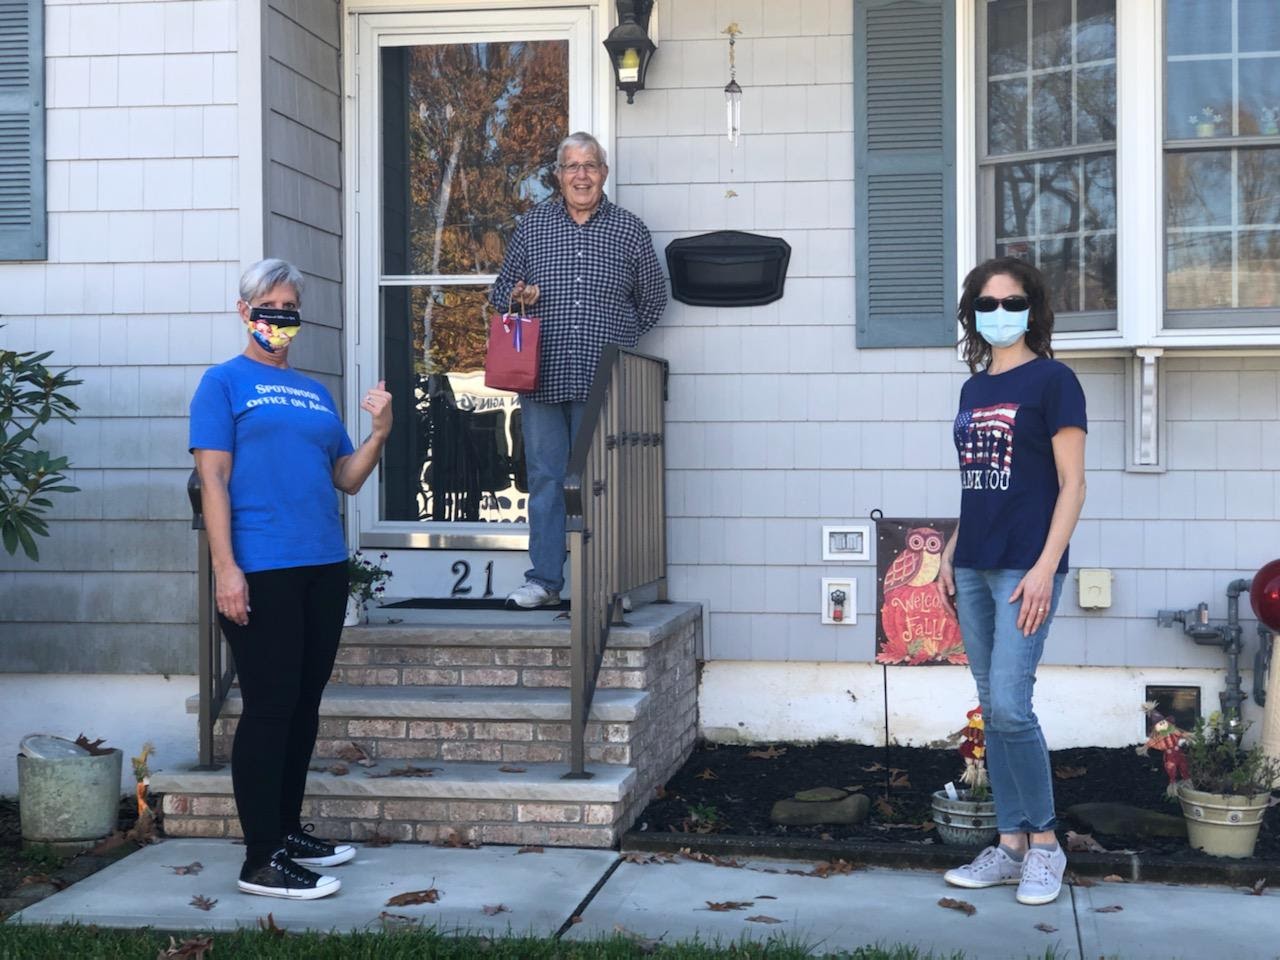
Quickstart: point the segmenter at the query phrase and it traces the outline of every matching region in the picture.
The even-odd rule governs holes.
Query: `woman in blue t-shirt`
[[[300,824],[307,771],[317,735],[319,703],[336,657],[348,591],[347,553],[335,489],[355,495],[375,467],[392,424],[390,396],[380,385],[363,396],[360,407],[372,414],[372,433],[357,450],[349,440],[332,397],[323,385],[288,366],[290,345],[300,330],[303,279],[296,267],[276,258],[253,264],[242,276],[237,311],[248,335],[244,353],[206,371],[190,404],[190,445],[200,479],[220,627],[234,654],[243,704],[232,751],[233,788],[247,853],[238,883],[241,892],[294,899],[315,899],[338,891],[341,882],[306,868],[338,865],[355,857],[354,848],[319,840]]]
[[[999,257],[977,266],[966,278],[958,313],[964,331],[963,350],[972,375],[962,388],[953,432],[960,465],[962,494],[959,525],[943,552],[940,580],[955,602],[970,668],[976,682],[985,724],[987,761],[1000,835],[999,846],[985,848],[971,864],[946,872],[946,882],[969,889],[1018,883],[1017,900],[1026,904],[1048,904],[1058,896],[1067,858],[1056,840],[1052,776],[1046,743],[1031,703],[1036,671],[1068,566],[1068,544],[1084,502],[1085,398],[1074,372],[1052,357],[1053,313],[1040,271],[1019,259]]]

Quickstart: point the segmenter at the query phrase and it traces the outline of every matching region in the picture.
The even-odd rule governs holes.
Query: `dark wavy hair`
[[[993,350],[977,331],[973,303],[989,280],[996,275],[1007,275],[1021,285],[1029,302],[1030,312],[1025,342],[1032,352],[1042,357],[1053,357],[1051,342],[1054,324],[1054,316],[1042,274],[1036,267],[1016,257],[1000,257],[987,260],[974,268],[965,278],[957,315],[964,332],[960,344],[970,372],[989,367]]]

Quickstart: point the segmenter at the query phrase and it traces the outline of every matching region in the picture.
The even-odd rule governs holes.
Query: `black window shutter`
[[[0,260],[44,260],[47,256],[46,235],[45,126],[43,0],[0,0]]]
[[[955,0],[855,0],[854,69],[856,343],[861,348],[942,346],[956,343],[955,90]]]

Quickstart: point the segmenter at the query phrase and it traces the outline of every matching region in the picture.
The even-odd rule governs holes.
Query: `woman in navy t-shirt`
[[[307,773],[317,733],[319,704],[336,656],[348,592],[347,551],[339,514],[337,490],[356,494],[377,463],[392,423],[390,398],[381,383],[362,398],[361,407],[372,415],[372,434],[354,449],[331,396],[321,383],[289,367],[289,346],[301,328],[302,275],[292,264],[272,258],[252,265],[241,278],[237,310],[248,335],[244,353],[206,371],[191,402],[189,443],[200,479],[220,626],[234,654],[243,703],[232,752],[233,788],[245,841],[246,858],[238,880],[241,892],[294,899],[315,899],[338,891],[339,881],[306,868],[334,866],[354,858],[354,848],[315,838],[299,823]]]
[[[1000,835],[999,845],[984,849],[971,864],[946,872],[946,882],[969,889],[1016,883],[1019,903],[1045,904],[1057,898],[1067,858],[1056,840],[1052,777],[1046,742],[1031,704],[1035,673],[1068,567],[1068,544],[1084,502],[1085,398],[1074,372],[1052,357],[1053,313],[1040,271],[1016,258],[999,258],[980,264],[966,278],[958,312],[964,331],[963,350],[972,375],[962,388],[954,430],[962,487],[960,523],[943,553],[940,581],[954,600],[985,723],[986,755]]]

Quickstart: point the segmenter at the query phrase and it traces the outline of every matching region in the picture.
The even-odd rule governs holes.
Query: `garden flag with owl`
[[[938,578],[942,550],[955,529],[957,520],[897,519],[877,518],[877,663],[903,665],[966,664],[959,623]]]

